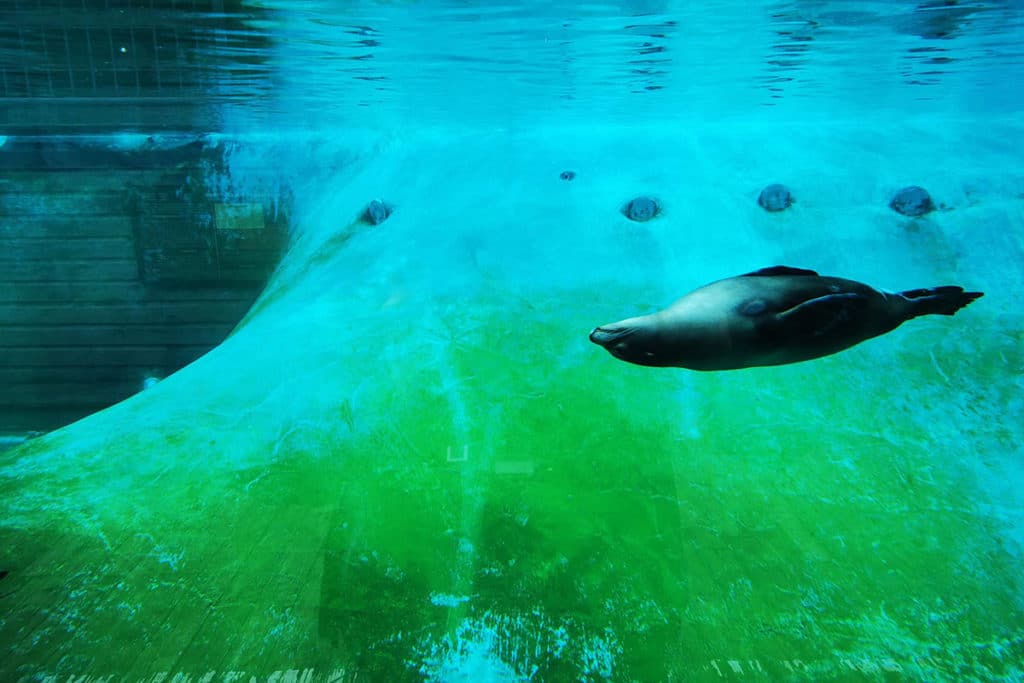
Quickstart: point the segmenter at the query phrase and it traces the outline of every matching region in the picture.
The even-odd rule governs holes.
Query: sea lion
[[[820,275],[815,271],[784,266],[775,266],[711,283],[690,293],[662,311],[597,327],[590,333],[590,340],[606,349],[618,359],[641,365],[657,367],[679,367],[697,370],[723,370],[794,363],[830,355],[890,331],[912,318],[930,314],[951,315],[984,294],[980,292],[966,292],[956,285],[889,293],[856,281]]]

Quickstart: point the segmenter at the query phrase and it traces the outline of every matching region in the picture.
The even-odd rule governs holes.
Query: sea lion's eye
[[[765,301],[761,299],[756,299],[745,302],[740,309],[740,314],[748,316],[755,316],[764,313],[767,308],[767,305]]]

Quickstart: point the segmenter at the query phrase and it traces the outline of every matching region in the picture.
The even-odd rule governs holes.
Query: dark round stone
[[[646,196],[642,196],[633,199],[621,210],[628,219],[638,222],[643,222],[651,220],[660,213],[661,208],[656,200]]]
[[[364,217],[367,221],[374,225],[378,225],[385,221],[391,214],[391,209],[380,200],[372,200],[369,204],[365,212]]]
[[[781,211],[791,206],[793,199],[792,195],[789,189],[784,185],[775,183],[767,186],[762,190],[758,198],[758,204],[767,211],[772,212],[776,212]]]
[[[576,172],[569,170],[567,170],[562,172],[559,176],[561,180],[568,181],[572,181],[576,176]]]
[[[899,190],[892,198],[889,204],[890,208],[903,215],[914,217],[922,216],[936,209],[936,207],[928,192],[919,186],[909,186]]]

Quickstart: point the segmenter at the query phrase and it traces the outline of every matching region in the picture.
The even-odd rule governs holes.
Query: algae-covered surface
[[[997,142],[1021,134],[1017,124],[927,138],[911,125],[884,133],[868,126],[748,131],[738,128],[502,132],[372,140],[355,152],[311,142],[249,141],[237,153],[268,159],[295,185],[297,231],[291,249],[257,306],[226,342],[195,364],[121,404],[0,456],[0,679],[362,681],[1017,680],[1024,655],[1021,572],[1021,244],[1020,160]],[[804,364],[721,373],[645,368],[623,364],[586,340],[593,326],[656,309],[702,283],[780,262],[895,289],[960,283],[987,296],[954,318],[921,319],[845,353]],[[914,221],[888,211],[887,199],[910,178],[953,207]],[[793,209],[771,216],[755,205],[760,186],[785,179],[798,199]],[[657,196],[666,210],[650,224],[631,224],[617,211],[627,199],[644,192]],[[356,221],[367,200],[383,194],[396,208],[390,220],[372,228]]]

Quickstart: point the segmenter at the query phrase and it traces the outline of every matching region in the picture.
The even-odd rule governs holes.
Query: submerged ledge
[[[376,680],[441,680],[460,671],[506,680],[715,678],[717,668],[801,662],[818,681],[841,677],[852,666],[900,666],[930,680],[1017,675],[1022,640],[1020,562],[1011,527],[1022,511],[1017,487],[1010,486],[1020,427],[1006,418],[1023,365],[1016,302],[998,292],[1018,289],[1021,227],[1009,176],[991,179],[991,168],[1011,168],[1012,152],[977,139],[977,131],[946,132],[940,151],[901,129],[852,138],[832,130],[779,140],[757,153],[735,132],[577,131],[574,136],[500,133],[330,146],[307,158],[308,146],[253,144],[235,156],[238,181],[270,159],[295,186],[296,228],[289,250],[260,301],[226,342],[184,369],[124,403],[0,454],[0,592],[10,604],[0,628],[0,678],[16,680],[41,674],[149,677],[163,671],[317,672],[354,672]],[[960,280],[992,294],[950,325],[916,325],[837,356],[799,365],[706,375],[625,366],[586,342],[593,325],[633,309],[655,308],[708,279],[785,262],[900,288]],[[920,180],[958,205],[915,232],[885,206],[889,186],[920,178],[939,157],[953,170]],[[800,203],[782,216],[767,215],[755,202],[768,170],[782,167],[798,178]],[[621,200],[643,190],[665,199],[665,215],[638,228],[618,213]],[[384,193],[397,209],[380,227],[357,224],[366,200]],[[557,177],[569,165],[579,174],[570,184]]]

